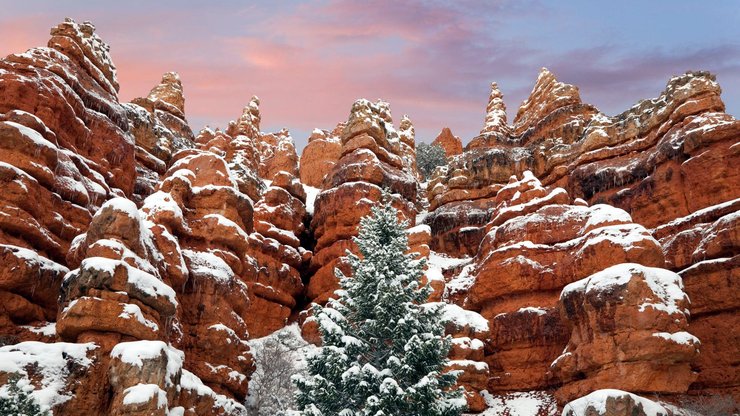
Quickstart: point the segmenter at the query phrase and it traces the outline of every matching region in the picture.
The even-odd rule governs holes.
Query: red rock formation
[[[565,287],[561,295],[562,313],[573,329],[566,349],[552,364],[551,369],[556,378],[564,384],[555,395],[561,403],[576,399],[598,389],[607,387],[642,393],[685,393],[697,376],[691,369],[690,363],[699,353],[700,341],[688,331],[689,301],[682,289],[681,277],[665,269],[645,267],[637,264],[618,264]]]
[[[404,115],[399,124],[398,136],[400,140],[400,152],[403,162],[403,170],[409,173],[415,177],[417,181],[421,181],[422,177],[417,168],[416,158],[415,129],[410,119],[407,115]]]
[[[546,376],[550,363],[559,355],[568,340],[568,331],[557,310],[560,290],[568,284],[614,264],[636,262],[652,266],[661,266],[664,260],[660,247],[645,228],[633,223],[626,212],[604,205],[591,206],[569,205],[570,198],[563,189],[546,190],[529,172],[519,182],[514,179],[497,193],[491,221],[470,275],[474,279],[465,285],[448,284],[448,296],[475,310],[491,321],[490,353],[487,359],[491,372],[488,391],[541,389],[550,385]]]
[[[94,212],[110,197],[133,194],[135,178],[133,140],[129,132],[125,111],[117,100],[118,86],[114,67],[110,60],[107,47],[94,32],[94,26],[89,23],[79,24],[68,20],[52,29],[48,47],[35,48],[21,54],[10,55],[0,61],[0,206],[0,242],[5,260],[0,266],[3,282],[0,292],[4,305],[0,322],[2,333],[28,339],[37,339],[17,325],[48,320],[56,314],[53,289],[58,288],[65,269],[65,257],[73,238],[86,230]],[[42,290],[34,294],[37,278]],[[33,254],[16,247],[32,250]]]
[[[466,148],[466,150],[483,147],[488,147],[497,140],[500,140],[511,134],[512,130],[507,123],[506,107],[503,99],[503,95],[500,91],[496,82],[491,83],[491,90],[488,103],[486,109],[485,125],[481,131],[479,136],[473,139]]]
[[[259,265],[258,276],[252,281],[248,282],[251,302],[250,311],[252,315],[248,322],[249,331],[253,338],[265,336],[285,326],[291,312],[297,305],[296,299],[302,295],[304,287],[299,273],[310,260],[313,253],[301,247],[300,238],[305,231],[304,221],[306,217],[305,203],[306,195],[300,182],[288,172],[281,171],[274,178],[272,184],[255,207],[254,219],[256,232],[249,236],[250,252]]]
[[[300,157],[300,179],[303,184],[316,188],[320,187],[325,178],[340,158],[342,146],[340,137],[345,125],[341,123],[331,132],[325,130],[315,129],[312,133],[308,140],[308,144],[304,149]]]
[[[260,114],[259,107],[260,101],[258,97],[253,96],[247,106],[245,106],[240,117],[236,120],[229,122],[226,132],[229,136],[234,137],[239,135],[243,135],[255,141],[261,135],[260,128],[261,115]]]
[[[286,172],[293,176],[298,176],[298,164],[299,160],[296,151],[294,141],[287,130],[285,129],[277,133],[267,134],[262,134],[256,142],[261,159],[258,171],[259,176],[268,180],[273,180],[275,175],[282,171]]]
[[[160,175],[164,174],[173,154],[180,150],[193,147],[194,136],[185,118],[184,111],[184,105],[185,101],[181,82],[177,73],[171,72],[164,74],[161,83],[153,88],[146,98],[136,98],[130,103],[124,104],[129,122],[129,128],[136,141],[137,180],[133,199],[140,205],[144,198],[153,192],[160,179]]]
[[[342,145],[341,158],[326,177],[321,187],[324,191],[319,194],[315,203],[315,213],[310,224],[316,242],[310,268],[311,276],[306,293],[307,297],[314,302],[325,302],[339,286],[334,271],[335,267],[346,267],[339,263],[346,250],[355,248],[350,238],[356,235],[360,219],[370,212],[370,208],[381,200],[383,187],[388,189],[394,206],[399,210],[403,218],[414,222],[416,212],[415,205],[417,201],[417,182],[403,158],[402,145],[410,146],[402,142],[393,126],[388,105],[382,102],[372,103],[366,100],[358,100],[354,104],[348,121],[341,136]]]
[[[592,393],[569,403],[564,407],[562,416],[645,416],[652,415],[673,416],[674,414],[670,409],[654,401],[624,391],[613,389],[596,390]]]
[[[725,203],[712,206],[672,221],[655,229],[654,233],[665,249],[667,267],[681,274],[687,293],[691,300],[691,318],[688,330],[702,341],[701,352],[693,365],[700,370],[698,378],[691,388],[693,393],[740,396],[740,380],[737,369],[740,364],[740,340],[734,328],[738,321],[738,311],[740,304],[736,296],[731,296],[740,276],[740,239],[738,234],[740,199],[735,199]]]
[[[488,323],[485,318],[472,311],[465,310],[454,304],[439,303],[443,308],[443,319],[446,325],[445,333],[452,336],[452,346],[449,356],[450,361],[448,367],[452,370],[462,370],[463,372],[458,378],[458,385],[464,387],[469,412],[479,412],[485,410],[486,404],[480,392],[487,389],[488,375],[489,371],[488,366],[484,361],[484,343],[490,336]]]
[[[719,97],[720,89],[712,75],[702,72],[685,74],[671,79],[659,98],[643,101],[618,116],[607,117],[581,102],[576,88],[556,81],[550,72],[542,72],[530,96],[519,111],[510,134],[481,134],[463,155],[452,162],[448,170],[430,182],[428,189],[431,213],[425,221],[432,226],[432,249],[456,255],[478,253],[476,241],[482,240],[481,226],[492,207],[491,196],[496,193],[483,191],[500,187],[510,175],[530,170],[547,185],[564,187],[572,195],[596,203],[607,203],[626,210],[636,222],[654,228],[666,255],[666,266],[684,276],[687,292],[692,298],[703,299],[712,287],[731,287],[737,275],[736,246],[733,235],[736,207],[730,201],[738,199],[738,174],[729,167],[738,164],[736,152],[732,151],[740,134],[740,123],[724,112],[724,105]],[[739,351],[731,347],[739,343],[727,330],[737,315],[737,304],[718,294],[710,302],[700,303],[689,330],[705,342],[694,364],[700,375],[690,391],[738,395],[739,382],[735,376]],[[469,213],[472,206],[484,207],[480,212]],[[464,239],[459,230],[468,231]]]
[[[238,121],[230,123],[228,133],[206,129],[201,132],[196,140],[200,148],[221,155],[227,162],[239,190],[249,196],[254,203],[254,232],[249,234],[247,250],[254,262],[254,269],[243,277],[249,289],[250,302],[248,308],[251,318],[245,320],[251,337],[263,337],[284,326],[303,291],[303,285],[300,274],[304,264],[308,263],[312,253],[300,247],[300,239],[305,231],[306,195],[302,185],[295,176],[298,171],[298,162],[292,140],[286,130],[276,135],[259,133],[259,102],[255,96]],[[265,186],[263,179],[272,185]]]
[[[454,136],[451,131],[448,127],[444,127],[439,134],[432,143],[432,145],[436,145],[442,147],[445,151],[446,156],[449,157],[455,156],[461,154],[463,150],[462,146],[462,142],[458,136]]]

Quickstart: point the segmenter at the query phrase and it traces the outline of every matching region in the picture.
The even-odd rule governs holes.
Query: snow
[[[153,397],[157,396],[157,409],[166,407],[168,402],[166,392],[159,388],[159,386],[155,384],[146,384],[140,383],[136,385],[125,389],[124,392],[123,405],[128,405],[146,403],[150,401]]]
[[[548,312],[545,309],[537,307],[525,307],[518,309],[517,313],[532,313],[536,314],[540,316],[544,315]]]
[[[679,313],[688,314],[686,309],[680,310],[678,304],[688,300],[687,296],[683,291],[683,285],[680,276],[675,273],[665,269],[648,267],[633,263],[625,263],[609,267],[586,278],[572,283],[566,286],[561,293],[561,299],[568,294],[575,291],[584,291],[588,293],[595,291],[604,291],[615,285],[624,285],[628,283],[634,274],[643,275],[645,281],[657,298],[652,302],[646,302],[640,305],[640,311],[644,311],[648,307],[663,311],[669,314]]]
[[[127,304],[123,304],[123,311],[119,315],[120,318],[128,319],[135,318],[139,322],[157,332],[160,329],[156,323],[145,318],[139,306],[134,304]]]
[[[21,327],[26,329],[33,333],[40,334],[47,337],[52,336],[56,336],[56,322],[48,322],[40,326],[25,325]]]
[[[37,266],[41,269],[47,270],[51,270],[59,274],[65,274],[69,272],[69,269],[53,261],[39,255],[34,251],[24,248],[12,245],[4,244],[0,244],[0,247],[2,247],[10,249],[15,257],[25,260],[27,264]]]
[[[321,191],[321,189],[309,186],[304,184],[303,187],[306,194],[306,210],[309,215],[313,216],[314,212],[314,208],[316,199],[318,195]]]
[[[450,360],[448,365],[461,369],[473,368],[479,372],[488,372],[489,368],[487,363],[478,361],[468,360]]]
[[[567,196],[567,192],[562,188],[556,188],[546,195],[547,196],[534,198],[524,203],[512,205],[507,207],[501,208],[496,216],[496,219],[512,213],[518,213],[526,211],[532,207],[536,207],[540,205],[547,205],[546,203],[553,200],[562,194]],[[512,198],[512,201],[516,201],[520,197],[520,193],[518,190]]]
[[[180,221],[183,228],[187,229],[182,210],[170,194],[162,191],[158,191],[145,198],[143,205],[142,210],[147,211],[150,215],[154,215],[160,212],[171,212],[174,218]]]
[[[442,305],[442,320],[445,322],[450,322],[460,327],[470,327],[476,332],[486,332],[489,330],[488,321],[482,316],[476,312],[472,311],[466,310],[459,306],[454,304],[450,304],[442,302],[435,302],[426,304],[432,307]]]
[[[140,218],[137,206],[133,201],[123,198],[113,198],[105,203],[101,208],[101,210],[108,208],[121,212],[126,213],[130,218],[134,219],[138,222]]]
[[[414,234],[427,234],[431,235],[431,227],[428,225],[424,224],[420,224],[413,227],[411,227],[407,230],[407,234],[411,235]]]
[[[493,395],[484,390],[481,394],[487,404],[488,408],[475,416],[499,416],[503,415],[514,416],[537,416],[545,414],[550,415],[556,414],[557,410],[554,398],[544,391],[519,392],[515,393],[501,394]]]
[[[143,293],[154,298],[161,297],[165,297],[172,305],[177,305],[176,294],[172,288],[153,275],[142,270],[133,267],[124,261],[99,257],[90,257],[83,260],[80,267],[81,269],[96,270],[106,272],[113,276],[117,267],[124,267],[127,272],[127,282]]]
[[[181,406],[180,406],[170,409],[167,416],[184,416],[185,414],[185,409]]]
[[[585,227],[588,229],[597,227],[603,224],[612,223],[631,223],[633,218],[624,210],[605,204],[597,204],[589,207],[583,207],[589,212],[588,220]]]
[[[150,229],[155,224],[142,218],[135,203],[123,197],[116,197],[106,202],[96,214],[96,216],[105,209],[108,208],[124,213],[138,224],[139,233],[140,233],[139,239],[142,246],[146,248],[147,254],[154,260],[161,261],[163,257],[154,244],[154,237]]]
[[[627,396],[631,397],[634,402],[641,405],[646,416],[663,416],[668,415],[668,411],[664,407],[657,403],[639,396],[624,391],[613,389],[601,389],[593,392],[585,396],[575,400],[565,405],[562,415],[582,416],[591,415],[587,412],[590,406],[600,414],[605,414],[607,401],[610,398],[615,398]]]
[[[689,315],[689,309],[679,310],[677,304],[680,302],[688,301],[688,297],[683,290],[683,283],[681,277],[675,273],[661,268],[645,268],[647,272],[645,274],[645,279],[653,292],[659,299],[660,303],[643,303],[640,307],[641,312],[647,307],[651,307],[672,314],[680,312]]]
[[[193,391],[200,396],[210,396],[214,401],[214,408],[222,408],[225,410],[225,414],[242,415],[246,416],[247,412],[243,405],[223,395],[215,393],[211,388],[204,385],[200,378],[188,371],[183,369],[180,381],[180,386],[184,389]]]
[[[445,287],[444,297],[446,298],[457,293],[467,292],[475,281],[475,276],[471,275],[471,272],[475,269],[475,264],[467,264],[459,274],[448,281]]]
[[[582,252],[590,247],[601,243],[607,241],[612,244],[620,246],[628,250],[639,245],[640,242],[652,238],[645,228],[637,224],[621,224],[597,228],[580,238],[570,241],[577,242],[587,240],[581,249]]]
[[[0,347],[0,373],[17,373],[22,375],[21,381],[27,381],[26,368],[32,368],[33,373],[41,377],[34,376],[34,380],[38,380],[40,387],[31,394],[45,410],[72,399],[72,395],[65,392],[70,374],[68,369],[76,367],[68,364],[72,361],[77,365],[83,367],[88,367],[94,362],[87,357],[88,352],[99,347],[93,343],[78,344],[74,343],[48,343],[28,341],[13,345]],[[7,385],[0,387],[0,392],[7,392]]]
[[[229,376],[229,381],[236,380],[241,383],[243,381],[247,378],[244,374],[240,373],[237,371],[226,365],[217,365],[215,366],[208,362],[205,362],[205,364],[210,370],[213,375],[218,375],[221,370],[227,370],[228,378]]]
[[[229,234],[234,234],[240,236],[245,242],[248,238],[248,234],[239,226],[233,221],[228,219],[222,215],[218,214],[208,214],[203,217],[203,219],[208,219],[213,218],[217,220],[218,225],[225,228]]]
[[[234,279],[234,273],[225,261],[211,252],[206,252],[184,249],[182,252],[183,256],[189,260],[190,264],[190,272],[194,275],[198,276],[209,277],[224,283],[228,283]]]
[[[144,367],[144,360],[153,360],[165,355],[167,359],[167,376],[165,380],[168,387],[176,384],[175,378],[177,374],[182,368],[184,357],[184,353],[168,345],[162,341],[156,341],[140,340],[142,341],[123,342],[116,345],[110,353],[111,358],[116,358],[125,363],[139,367]]]
[[[453,344],[460,348],[470,350],[481,350],[485,347],[482,341],[478,339],[472,339],[468,337],[460,337],[458,338],[453,338],[452,341]]]
[[[223,324],[218,323],[220,324],[214,324],[208,327],[208,329],[212,329],[218,331],[226,332],[229,337],[225,339],[228,343],[232,343],[232,338],[237,339],[242,339],[242,337],[239,337],[233,329]],[[248,337],[248,334],[245,334],[245,337]]]
[[[428,280],[432,281],[435,280],[444,280],[443,271],[471,262],[471,258],[463,258],[463,259],[447,257],[441,254],[431,251],[429,255],[427,263],[428,269],[425,274]],[[420,227],[429,227],[427,226],[417,226],[408,231],[409,232],[415,228]]]
[[[437,266],[442,269],[448,269],[468,264],[473,260],[470,258],[459,258],[449,257],[443,254],[431,251],[429,257],[427,265],[433,265]]]
[[[39,148],[43,147],[44,148],[56,152],[57,150],[57,146],[47,140],[38,132],[26,126],[10,121],[4,121],[3,123],[10,126],[15,128],[23,137],[33,142],[36,147]]]
[[[681,332],[671,333],[663,332],[653,333],[652,336],[659,337],[673,342],[679,344],[688,345],[692,345],[698,347],[700,344],[700,340],[693,335],[689,333],[684,331],[679,331]]]

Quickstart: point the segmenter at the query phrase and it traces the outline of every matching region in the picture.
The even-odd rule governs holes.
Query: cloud
[[[87,0],[64,6],[50,1],[42,14],[38,8],[15,3],[0,20],[1,52],[21,51],[46,42],[48,29],[67,14],[94,21],[102,38],[111,45],[122,87],[120,96],[126,100],[146,94],[165,71],[178,70],[185,87],[187,116],[196,131],[205,123],[222,126],[237,116],[253,94],[260,96],[264,131],[290,127],[300,147],[313,127],[330,128],[346,118],[355,98],[388,99],[396,119],[408,113],[416,125],[417,138],[430,142],[445,125],[467,141],[476,134],[482,126],[490,81],[498,81],[511,116],[530,92],[540,67],[548,66],[560,80],[579,86],[583,100],[595,104],[608,114],[619,113],[641,98],[650,98],[660,93],[669,77],[689,69],[706,69],[718,73],[730,112],[740,107],[740,49],[736,24],[723,30],[711,30],[719,23],[699,21],[679,8],[663,12],[672,25],[645,26],[645,20],[623,12],[616,22],[597,7],[558,8],[540,1],[340,1],[329,0],[305,2],[253,2],[246,6],[232,0],[209,4],[136,3],[111,9]],[[692,17],[693,39],[689,45],[684,34],[673,43],[665,27],[679,28]],[[660,41],[645,36],[660,30]]]

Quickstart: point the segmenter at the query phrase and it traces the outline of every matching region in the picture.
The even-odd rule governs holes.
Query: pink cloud
[[[619,44],[561,45],[555,48],[545,47],[534,23],[572,25],[585,17],[557,15],[552,9],[534,2],[465,2],[331,1],[303,3],[251,3],[247,6],[226,1],[212,4],[165,7],[155,4],[104,7],[90,2],[73,5],[49,4],[42,14],[35,11],[0,17],[0,52],[8,53],[47,43],[48,29],[62,19],[54,10],[79,15],[96,23],[100,36],[111,45],[112,55],[118,69],[122,101],[146,94],[165,71],[179,71],[185,90],[187,115],[196,131],[204,123],[221,126],[237,116],[253,94],[261,97],[264,130],[291,127],[300,143],[313,127],[331,128],[337,122],[346,120],[351,103],[357,98],[388,99],[397,120],[407,112],[416,124],[419,139],[430,141],[444,125],[468,141],[481,127],[490,81],[499,81],[511,115],[529,92],[540,67],[548,66],[564,81],[580,85],[583,98],[622,110],[638,99],[657,94],[670,74],[705,67],[728,74],[723,86],[740,85],[730,56],[737,56],[737,48],[699,48],[666,52],[658,46],[637,51]],[[526,27],[516,27],[523,15],[528,18]]]

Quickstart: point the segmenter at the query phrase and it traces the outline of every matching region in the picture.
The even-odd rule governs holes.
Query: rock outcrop
[[[300,179],[302,183],[308,186],[320,188],[325,178],[336,164],[341,155],[342,148],[341,135],[345,125],[341,123],[332,131],[315,129],[312,133],[308,140],[308,144],[304,149],[300,157]]]
[[[665,269],[644,267],[636,264],[618,264],[565,287],[560,298],[561,312],[572,327],[571,337],[565,350],[552,364],[551,370],[557,379],[565,384],[556,392],[560,402],[570,401],[606,386],[639,393],[685,393],[697,376],[691,369],[691,362],[699,355],[700,341],[688,332],[689,300],[683,289],[680,276]]]
[[[503,95],[500,91],[496,82],[491,83],[491,90],[486,110],[485,124],[479,135],[470,142],[466,148],[466,150],[483,147],[488,147],[498,141],[503,141],[512,133],[512,129],[507,122],[506,106],[503,100]]]
[[[740,304],[736,296],[731,296],[740,276],[740,240],[738,230],[740,223],[740,198],[711,206],[684,217],[679,218],[654,229],[654,233],[661,243],[666,253],[666,266],[680,274],[691,302],[690,308],[691,316],[689,330],[702,341],[701,352],[694,364],[700,371],[698,378],[691,388],[691,392],[715,395],[732,395],[738,398],[740,382],[738,371],[740,350],[738,334],[732,328],[737,324]]]
[[[321,186],[322,191],[317,197],[314,207],[314,215],[311,221],[311,229],[316,242],[310,268],[311,277],[305,294],[313,302],[324,303],[339,286],[333,269],[344,267],[344,272],[349,273],[341,259],[347,249],[357,250],[350,238],[356,235],[360,219],[369,213],[371,207],[382,200],[385,188],[394,206],[400,211],[402,218],[415,224],[418,182],[404,161],[402,149],[410,144],[402,142],[393,126],[388,104],[383,102],[372,103],[366,100],[358,100],[354,104],[341,136],[342,147],[340,159],[325,178]]]
[[[569,195],[561,188],[547,189],[528,171],[520,181],[514,178],[498,192],[487,233],[482,243],[467,284],[448,284],[447,297],[481,313],[491,324],[490,350],[487,359],[491,373],[488,391],[502,391],[542,389],[552,385],[547,376],[550,364],[565,347],[569,334],[566,322],[559,315],[559,293],[566,285],[611,265],[628,262],[635,262],[651,266],[663,266],[664,258],[659,244],[644,227],[633,223],[627,212],[604,205],[587,206],[583,203],[572,204]]]
[[[673,412],[659,403],[627,392],[614,389],[604,389],[595,391],[587,395],[569,403],[564,407],[562,415],[565,416],[674,416]]]
[[[194,136],[185,118],[184,106],[185,101],[182,84],[177,73],[170,72],[163,75],[161,83],[153,88],[147,97],[134,99],[131,103],[123,104],[126,111],[130,130],[135,139],[136,147],[136,162],[137,177],[133,199],[139,204],[149,195],[153,192],[160,180],[160,176],[164,174],[173,154],[180,150],[194,147]]]
[[[0,237],[4,260],[0,266],[3,283],[0,290],[4,305],[0,322],[3,334],[20,336],[19,340],[35,338],[19,328],[19,324],[45,321],[56,315],[53,288],[58,288],[66,269],[66,254],[75,236],[87,230],[93,214],[106,200],[116,196],[132,196],[136,179],[134,164],[135,145],[129,130],[125,109],[118,103],[116,71],[110,59],[108,46],[95,34],[93,24],[67,20],[52,29],[48,47],[35,48],[21,54],[9,55],[0,61],[0,206]],[[37,282],[40,290],[35,294]]]
[[[312,252],[301,247],[301,239],[304,235],[307,213],[305,208],[306,194],[299,180],[287,172],[281,171],[276,174],[271,184],[255,207],[254,219],[255,233],[249,235],[250,252],[259,266],[257,277],[249,282],[251,306],[248,324],[251,336],[255,338],[265,336],[285,326],[292,311],[296,308],[304,290],[301,273],[311,260]]]
[[[737,146],[740,123],[725,112],[715,77],[705,72],[691,72],[672,78],[659,98],[642,101],[624,113],[609,118],[581,101],[577,88],[557,81],[550,72],[542,71],[530,96],[521,107],[509,132],[481,133],[462,155],[452,160],[449,167],[431,180],[427,189],[431,212],[425,221],[433,228],[431,249],[457,256],[481,254],[484,224],[492,218],[495,194],[511,175],[520,175],[528,169],[548,187],[561,186],[574,198],[581,198],[592,204],[607,204],[626,210],[634,222],[650,228],[666,255],[665,267],[677,272],[685,279],[688,296],[700,300],[690,306],[692,316],[688,331],[705,341],[693,364],[699,375],[690,390],[696,394],[737,394],[738,382],[734,375],[739,362],[729,357],[738,355],[737,341],[727,329],[737,315],[737,305],[720,291],[707,288],[731,288],[737,276],[737,244],[733,232],[736,226],[738,174],[729,167],[737,165]],[[709,300],[707,293],[717,294]]]
[[[431,145],[436,145],[442,147],[445,151],[447,158],[461,154],[463,150],[463,148],[461,140],[458,136],[454,136],[449,128],[445,127],[434,140]]]

